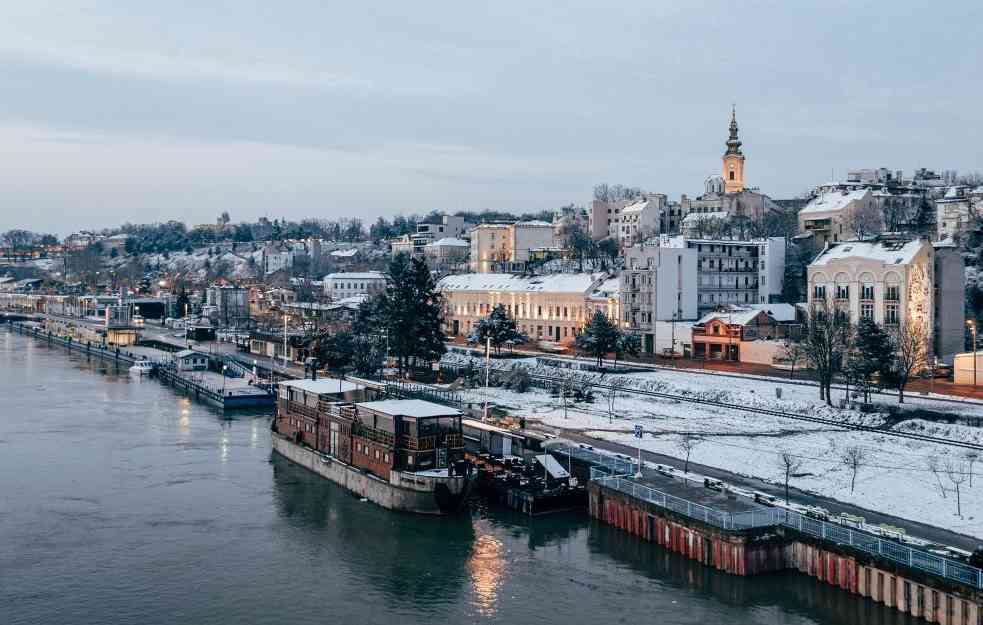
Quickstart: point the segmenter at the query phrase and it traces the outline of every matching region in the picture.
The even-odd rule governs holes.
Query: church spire
[[[742,154],[740,149],[742,144],[738,137],[738,127],[736,119],[736,105],[732,105],[732,114],[729,127],[729,138],[726,143],[727,147],[725,154]]]

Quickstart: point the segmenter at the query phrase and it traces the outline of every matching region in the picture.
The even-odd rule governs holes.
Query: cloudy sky
[[[622,182],[675,196],[700,193],[704,177],[718,170],[731,103],[737,104],[750,182],[775,197],[789,197],[854,167],[983,169],[983,82],[980,78],[983,2],[819,2],[559,2],[347,2],[313,1],[148,2],[5,0],[0,27],[0,225],[65,234],[75,228],[177,219],[199,224],[228,209],[235,221],[261,216],[294,218],[390,215],[423,211],[492,208],[535,210],[588,201],[595,182]]]

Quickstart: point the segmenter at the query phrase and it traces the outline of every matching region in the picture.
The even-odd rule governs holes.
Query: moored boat
[[[150,361],[144,359],[133,364],[129,369],[130,374],[139,376],[152,374],[156,366]]]
[[[385,508],[424,514],[450,514],[462,508],[470,492],[474,479],[473,466],[465,459],[461,426],[461,412],[453,408],[421,400],[356,401],[365,397],[365,390],[348,381],[333,379],[295,380],[280,383],[276,417],[273,423],[273,450],[290,460]]]

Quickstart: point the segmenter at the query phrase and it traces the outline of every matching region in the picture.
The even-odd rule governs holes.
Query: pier
[[[637,477],[638,465],[631,460],[605,455],[578,446],[562,444],[549,447],[556,459],[567,459],[579,474],[588,473],[589,514],[596,519],[704,565],[733,575],[747,576],[790,571],[804,573],[824,583],[931,622],[946,625],[978,624],[983,621],[983,571],[966,563],[862,529],[780,507],[764,505],[730,491],[711,481],[702,484],[672,471],[646,468]]]
[[[178,370],[170,355],[157,349],[130,346],[124,347],[117,346],[109,347],[104,344],[78,340],[70,336],[58,336],[38,326],[13,321],[9,324],[15,331],[33,338],[121,366],[129,367],[138,362],[152,362],[155,366],[153,374],[163,383],[180,390],[200,400],[225,410],[259,407],[272,407],[275,403],[275,396],[263,386],[241,383],[246,369],[239,363],[227,358],[223,359],[203,354],[209,361],[209,366],[216,368],[220,372],[208,371],[191,372]],[[222,368],[232,369],[236,377],[228,377]]]

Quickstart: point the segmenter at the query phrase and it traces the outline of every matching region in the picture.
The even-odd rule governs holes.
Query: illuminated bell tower
[[[723,162],[724,193],[738,193],[744,190],[744,164],[745,158],[740,149],[742,144],[738,137],[738,126],[736,120],[736,108],[732,107],[732,115],[729,127],[729,138],[726,143],[727,148],[722,158]]]

